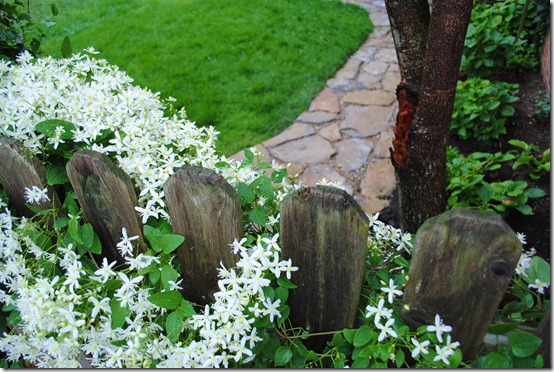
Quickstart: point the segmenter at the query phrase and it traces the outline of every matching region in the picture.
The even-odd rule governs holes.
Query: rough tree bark
[[[395,168],[399,191],[401,228],[405,231],[415,233],[424,221],[443,212],[446,207],[446,142],[448,137],[459,70],[465,37],[470,18],[473,0],[444,0],[434,2],[432,13],[426,0],[387,0],[386,4],[400,68],[402,79],[397,89],[397,98],[400,106],[394,131],[393,147],[391,151],[391,160]]]

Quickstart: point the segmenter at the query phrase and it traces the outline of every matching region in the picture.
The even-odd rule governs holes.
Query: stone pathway
[[[308,110],[304,112],[283,132],[255,147],[265,155],[266,162],[274,160],[283,163],[291,163],[289,174],[299,174],[301,182],[312,187],[323,177],[330,181],[341,181],[358,202],[365,212],[372,214],[380,211],[389,205],[388,199],[396,187],[395,172],[390,160],[389,148],[392,144],[392,134],[397,111],[395,91],[400,79],[395,49],[383,0],[344,0],[361,6],[370,12],[370,18],[374,25],[374,30],[356,53],[352,55],[334,77],[328,80],[326,86],[312,102]],[[244,159],[241,152],[231,157],[235,159]]]

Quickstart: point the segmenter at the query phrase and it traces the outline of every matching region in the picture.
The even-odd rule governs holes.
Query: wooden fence
[[[407,283],[402,300],[409,306],[400,314],[411,328],[434,323],[434,315],[439,313],[446,323],[453,327],[452,338],[461,342],[464,359],[471,360],[475,357],[516,267],[522,246],[514,233],[499,216],[467,209],[454,209],[427,221],[418,232]],[[319,186],[302,188],[286,196],[281,205],[281,245],[283,259],[291,258],[294,265],[300,268],[292,279],[299,287],[291,291],[288,301],[291,324],[316,333],[355,327],[364,272],[368,229],[368,218],[354,199],[346,192],[336,188]],[[186,236],[185,240],[178,250],[187,299],[200,304],[210,303],[217,289],[217,269],[221,261],[229,268],[238,260],[231,252],[229,244],[243,236],[241,207],[239,195],[223,178],[211,170],[192,166],[183,166],[163,186],[174,232]],[[129,235],[138,235],[143,243],[142,224],[134,209],[137,199],[130,178],[106,156],[92,151],[77,151],[67,165],[67,172],[87,221],[93,225],[110,260],[122,261],[115,247],[121,236],[121,227],[126,227]],[[44,166],[18,142],[8,138],[0,138],[0,181],[7,193],[13,206],[20,215],[30,216],[34,215],[25,205],[23,191],[25,187],[46,185]],[[307,341],[312,348],[323,349],[328,338],[309,337]],[[549,346],[549,314],[538,333]],[[51,200],[58,201],[54,189],[49,189]],[[51,208],[53,203],[42,203],[39,208]]]

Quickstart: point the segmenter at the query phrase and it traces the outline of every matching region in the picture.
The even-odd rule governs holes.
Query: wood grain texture
[[[402,310],[402,318],[414,329],[422,325],[432,325],[436,314],[440,315],[445,324],[452,326],[452,339],[460,342],[465,361],[474,359],[488,328],[513,275],[521,252],[521,243],[507,224],[496,214],[467,209],[458,208],[446,212],[425,222],[417,232],[417,236],[409,272],[409,279],[404,291],[403,301],[409,306],[409,310]]]
[[[71,160],[67,163],[66,168],[71,184],[74,189],[86,220],[91,224],[102,242],[103,254],[111,260],[115,260],[121,263],[125,263],[116,247],[122,236],[122,227],[126,228],[128,237],[139,235],[139,239],[135,245],[137,251],[144,251],[144,239],[142,233],[142,225],[138,215],[134,208],[139,205],[137,199],[130,176],[114,164],[110,158],[103,154],[89,150],[80,150],[75,153]]]
[[[318,186],[314,188],[302,188],[286,196],[281,204],[281,228],[282,254],[284,259],[292,259],[293,264],[300,269],[294,274],[293,281],[299,287],[290,291],[288,302],[291,310],[290,319],[293,326],[303,327],[311,332],[319,332],[339,330],[352,327],[358,314],[358,306],[364,270],[369,224],[368,218],[354,199],[345,191],[333,187]],[[316,349],[323,350],[327,337],[310,338],[305,341]]]
[[[43,190],[47,183],[45,168],[41,160],[33,154],[19,141],[12,138],[0,137],[0,181],[10,200],[10,203],[19,215],[31,218],[36,214],[25,206],[25,187],[30,188],[36,186]],[[48,187],[48,195],[51,201],[43,201],[33,206],[43,210],[61,207],[59,199],[52,187]]]
[[[213,293],[218,290],[217,275],[220,262],[228,268],[234,267],[237,261],[237,255],[233,254],[229,245],[236,239],[240,240],[243,236],[242,214],[240,206],[240,198],[236,190],[225,181],[222,177],[211,170],[194,166],[184,166],[173,175],[164,183],[164,192],[174,232],[185,236],[185,241],[178,249],[178,256],[185,281],[184,285],[187,299],[200,304],[205,304],[214,300]]]

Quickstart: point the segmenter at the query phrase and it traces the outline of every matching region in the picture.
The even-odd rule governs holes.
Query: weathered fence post
[[[228,184],[225,179],[211,170],[199,167],[185,165],[169,178],[163,186],[169,213],[171,217],[174,232],[185,236],[185,241],[178,249],[177,253],[181,264],[181,270],[185,280],[185,289],[188,299],[199,304],[205,304],[214,300],[213,293],[218,290],[218,269],[221,261],[227,268],[234,267],[238,259],[229,246],[235,239],[241,239],[243,235],[242,214],[240,206],[240,197],[233,187]]]
[[[19,215],[31,218],[36,214],[25,206],[25,187],[31,188],[33,185],[43,189],[47,182],[45,169],[43,163],[33,154],[19,141],[12,138],[0,137],[0,181],[10,200],[10,202]],[[48,187],[48,195],[51,201],[42,201],[34,206],[43,210],[50,209],[54,207],[59,208],[61,205],[58,197],[52,187]]]
[[[435,314],[439,314],[446,324],[453,326],[452,339],[460,342],[464,360],[474,360],[488,328],[513,275],[522,250],[520,242],[514,233],[499,215],[468,209],[457,208],[446,212],[425,222],[418,230],[409,272],[409,279],[404,291],[403,301],[410,307],[402,312],[402,316],[408,325],[413,328],[423,325],[433,325]]]
[[[358,306],[365,265],[369,220],[358,204],[346,191],[331,187],[318,186],[314,188],[302,188],[286,196],[281,203],[281,228],[282,254],[285,260],[291,258],[294,265],[299,267],[292,280],[299,286],[290,292],[288,303],[291,310],[289,318],[293,326],[302,327],[313,333],[340,330],[354,327],[356,318],[359,312]],[[306,340],[307,345],[317,350],[323,350],[329,337],[311,337]]]
[[[134,208],[138,205],[137,199],[130,176],[114,164],[110,158],[103,154],[89,150],[80,150],[75,153],[66,166],[68,175],[86,219],[92,226],[98,235],[104,249],[103,253],[111,260],[115,260],[119,263],[125,263],[116,247],[122,236],[122,227],[126,228],[128,236],[139,236],[138,250],[142,252],[144,240],[142,233],[142,225],[137,213]]]

